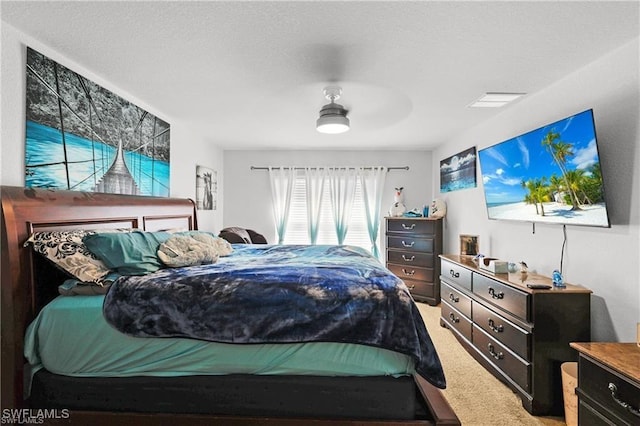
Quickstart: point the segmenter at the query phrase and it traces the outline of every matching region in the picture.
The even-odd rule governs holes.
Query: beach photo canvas
[[[477,187],[476,174],[476,148],[473,147],[440,161],[440,192],[443,193],[469,188]]]
[[[31,188],[42,188],[137,195],[170,196],[170,126],[166,122],[90,80],[32,49],[27,47],[26,76],[26,132],[25,155],[25,186]]]
[[[603,179],[598,149],[593,111],[587,110],[479,151],[478,155],[487,209],[489,219],[499,219],[535,222],[606,227],[610,226],[605,199]]]

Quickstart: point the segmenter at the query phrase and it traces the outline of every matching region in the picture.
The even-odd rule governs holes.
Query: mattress
[[[59,296],[46,306],[28,328],[25,339],[25,356],[34,372],[43,368],[54,374],[79,377],[181,376],[241,374],[264,375],[366,376],[392,376],[413,375],[415,362],[409,356],[384,349],[362,345],[330,342],[267,344],[235,344],[215,343],[183,338],[139,338],[128,336],[112,328],[105,320],[102,313],[103,296]]]

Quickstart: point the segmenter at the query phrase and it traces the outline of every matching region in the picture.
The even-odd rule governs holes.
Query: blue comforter
[[[415,359],[416,372],[437,387],[445,388],[445,380],[440,361],[420,315],[405,284],[363,249],[347,246],[235,245],[233,255],[219,259],[216,264],[162,270],[143,276],[122,277],[114,282],[106,295],[103,310],[107,321],[122,333],[138,337],[184,337],[218,342],[248,344],[264,343],[319,342],[324,341],[370,345],[410,355]]]

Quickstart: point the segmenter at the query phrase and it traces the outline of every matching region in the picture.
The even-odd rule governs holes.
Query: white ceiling
[[[1,19],[152,107],[154,112],[166,121],[179,120],[189,124],[222,149],[432,149],[468,128],[499,113],[501,109],[473,109],[466,107],[484,92],[525,92],[531,95],[639,35],[638,2],[587,1],[515,2],[350,1],[252,2],[203,1],[25,2],[1,1]],[[350,110],[351,131],[340,135],[326,135],[315,132],[315,121],[325,100],[321,89],[330,83],[338,83],[344,90],[340,103]]]

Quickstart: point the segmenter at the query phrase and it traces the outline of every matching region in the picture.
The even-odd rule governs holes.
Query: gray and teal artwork
[[[169,124],[73,71],[61,65],[31,48],[27,48],[26,83],[26,116],[25,187],[30,187],[152,196],[170,196],[170,128]]]

